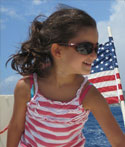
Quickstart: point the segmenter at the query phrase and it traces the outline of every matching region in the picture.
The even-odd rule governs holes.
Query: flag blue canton
[[[114,68],[118,68],[117,58],[116,55],[115,51],[114,42],[112,37],[109,37],[109,41],[104,44],[105,45],[101,44],[100,43],[99,48],[97,54],[97,59],[93,62],[91,72],[91,74],[103,71],[113,70]]]

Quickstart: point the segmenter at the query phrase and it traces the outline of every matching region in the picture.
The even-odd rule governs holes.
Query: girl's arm
[[[83,101],[83,107],[86,109],[90,109],[90,111],[91,111],[98,122],[103,130],[109,141],[112,146],[113,147],[125,147],[125,136],[119,126],[112,114],[108,105],[105,99],[104,98],[97,89],[93,86],[89,91],[88,93]]]
[[[14,104],[12,117],[8,128],[7,141],[7,147],[17,147],[20,140],[22,134],[24,130],[25,117],[26,111],[26,103],[29,101],[30,97],[30,87],[29,80],[26,78],[19,80],[16,86],[14,94]]]

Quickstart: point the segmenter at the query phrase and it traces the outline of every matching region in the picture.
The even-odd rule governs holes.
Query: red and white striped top
[[[85,138],[83,135],[82,130],[84,125],[88,118],[89,112],[89,110],[84,110],[83,106],[82,106],[81,102],[84,98],[91,85],[90,85],[84,90],[82,94],[81,93],[82,90],[84,86],[87,81],[86,77],[80,87],[77,91],[75,98],[68,102],[53,101],[53,100],[48,99],[39,93],[36,74],[34,74],[35,93],[33,98],[31,98],[31,101],[27,103],[27,108],[26,117],[25,128],[24,132],[21,137],[18,147],[83,147],[85,143]]]

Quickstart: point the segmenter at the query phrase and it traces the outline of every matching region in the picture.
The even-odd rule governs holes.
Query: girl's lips
[[[89,67],[91,67],[91,64],[84,62],[83,63],[83,64]]]

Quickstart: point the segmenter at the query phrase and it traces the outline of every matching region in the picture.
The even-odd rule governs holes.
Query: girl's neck
[[[74,84],[74,82],[78,81],[76,80],[81,80],[82,81],[83,80],[83,76],[82,75],[74,74],[68,74],[65,72],[56,72],[52,71],[50,75],[46,78],[44,79],[47,83],[54,84],[54,86],[56,86],[58,88],[65,87],[63,86]]]

